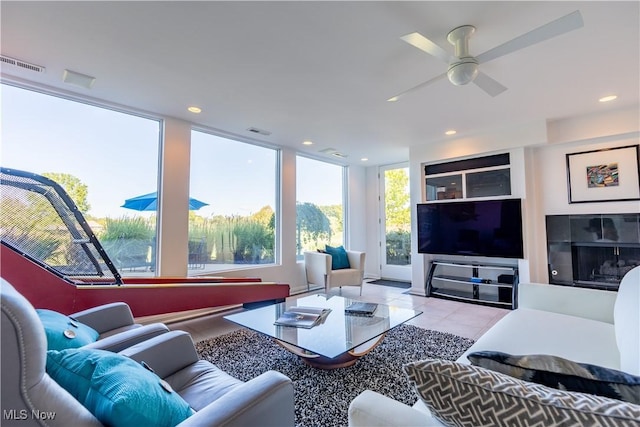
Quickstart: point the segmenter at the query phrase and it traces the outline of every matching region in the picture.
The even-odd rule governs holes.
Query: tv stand
[[[434,260],[431,265],[426,284],[427,296],[457,300],[472,303],[512,309],[517,308],[518,267],[514,265],[479,263],[471,262],[467,263],[455,261],[441,260]]]

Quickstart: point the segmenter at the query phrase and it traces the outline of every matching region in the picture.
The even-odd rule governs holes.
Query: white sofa
[[[518,307],[499,321],[460,357],[457,362],[468,364],[467,354],[478,351],[497,351],[514,355],[549,354],[578,362],[596,365],[623,371],[636,376],[640,376],[640,267],[636,267],[623,278],[618,292],[573,287],[528,283],[519,284]],[[401,426],[442,426],[438,419],[432,416],[421,400],[411,407],[367,389],[353,400],[349,409],[349,423],[350,427]]]

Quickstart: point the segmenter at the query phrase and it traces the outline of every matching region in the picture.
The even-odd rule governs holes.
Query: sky
[[[2,166],[41,174],[47,172],[68,173],[75,176],[88,186],[89,214],[96,217],[136,216],[138,212],[120,207],[126,199],[157,191],[159,132],[158,121],[91,106],[2,84],[0,88],[1,118],[0,162]],[[190,196],[210,204],[197,211],[197,215],[246,215],[256,212],[265,205],[275,206],[275,180],[267,177],[275,176],[276,150],[241,143],[201,132],[192,132],[192,143]],[[323,162],[299,158],[298,177],[298,200],[314,202],[319,205],[340,204],[341,167]]]

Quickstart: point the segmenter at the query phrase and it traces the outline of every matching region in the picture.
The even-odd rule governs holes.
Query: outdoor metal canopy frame
[[[101,279],[99,284],[123,284],[122,277],[74,202],[62,187],[53,180],[37,174],[9,168],[0,167],[0,207],[2,214],[0,225],[0,240],[3,245],[22,255],[66,281],[74,283],[74,278],[79,279],[88,284],[86,279],[93,277]]]

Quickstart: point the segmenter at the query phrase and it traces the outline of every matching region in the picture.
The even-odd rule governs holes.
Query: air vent
[[[321,153],[326,154],[333,154],[337,152],[337,150],[333,148],[326,148],[318,151]]]
[[[253,127],[249,127],[251,128],[246,129],[250,132],[256,133],[262,135],[268,136],[271,135],[271,132]]]
[[[336,157],[342,158],[346,158],[349,156],[339,152],[339,151],[334,148],[324,148],[326,149],[319,150],[319,152],[325,154],[332,155]]]
[[[35,72],[44,73],[46,68],[38,65],[32,64],[13,58],[4,55],[0,55],[0,62],[10,65],[18,67]]]

